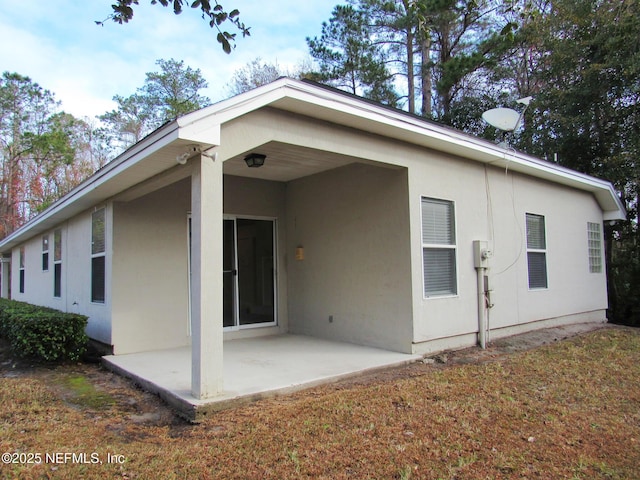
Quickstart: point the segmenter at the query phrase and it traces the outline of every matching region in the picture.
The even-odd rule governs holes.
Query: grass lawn
[[[358,479],[640,479],[640,330],[608,328],[520,353],[494,356],[490,361],[428,365],[420,363],[387,373],[322,387],[221,412],[194,426],[175,418],[156,398],[132,387],[124,380],[94,365],[71,365],[50,369],[13,368],[5,363],[0,369],[0,453],[11,453],[0,466],[0,478],[141,479],[273,478]]]

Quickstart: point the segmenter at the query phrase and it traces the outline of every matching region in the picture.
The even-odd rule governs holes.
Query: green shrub
[[[45,307],[36,306],[22,302],[3,299],[0,302],[0,334],[9,341],[13,353],[20,357],[27,357],[48,362],[57,362],[67,360],[77,360],[85,353],[88,339],[85,333],[85,328],[87,324],[87,317],[82,315],[67,313]]]

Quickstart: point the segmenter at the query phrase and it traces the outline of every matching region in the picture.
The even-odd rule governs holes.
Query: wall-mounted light
[[[248,155],[244,158],[244,159],[248,167],[253,168],[257,168],[263,166],[266,158],[266,155],[261,154],[257,153],[252,153]]]

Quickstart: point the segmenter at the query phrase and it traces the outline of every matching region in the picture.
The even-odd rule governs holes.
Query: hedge
[[[19,357],[28,358],[48,362],[59,362],[67,360],[76,361],[85,353],[88,339],[85,332],[88,318],[86,316],[58,311],[50,308],[37,306],[12,300],[0,299],[0,335],[9,341],[13,354]]]

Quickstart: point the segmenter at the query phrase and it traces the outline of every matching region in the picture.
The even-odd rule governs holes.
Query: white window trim
[[[457,213],[456,202],[452,200],[442,198],[438,198],[426,195],[420,195],[420,229],[419,229],[421,249],[421,264],[422,290],[423,300],[433,300],[459,298],[459,271],[457,245],[458,236],[457,227]],[[427,295],[426,290],[425,274],[424,269],[424,253],[426,248],[441,249],[452,249],[455,253],[455,260],[454,264],[455,270],[455,285],[456,293],[452,293],[439,295]],[[423,233],[423,227],[422,202],[424,199],[451,203],[453,207],[454,219],[453,223],[455,242],[454,244],[430,244],[424,242]]]
[[[63,247],[63,239],[62,230],[63,229],[59,228],[54,230],[53,235],[53,261],[54,269],[53,267],[54,281],[54,291],[53,298],[59,299],[62,298],[62,272],[61,270],[60,287],[60,296],[55,295],[55,265],[61,265],[62,270],[62,261],[63,253],[62,255]],[[55,245],[56,232],[59,232],[60,238],[60,258],[56,260],[56,243]]]
[[[93,300],[93,274],[91,270],[90,274],[91,281],[90,290],[90,303],[94,305],[105,305],[107,302],[107,273],[106,271],[107,267],[106,262],[107,240],[107,209],[105,205],[100,207],[96,207],[91,213],[90,222],[90,252],[91,264],[94,258],[105,257],[104,278],[104,299],[101,301],[97,301]],[[97,253],[93,253],[93,214],[101,210],[104,210],[104,247],[103,251]],[[94,268],[91,265],[90,268]]]
[[[18,289],[18,293],[24,294],[26,290],[26,268],[25,270],[26,262],[26,249],[24,245],[19,247],[19,268]]]
[[[547,227],[547,216],[530,212],[525,212],[525,239],[527,266],[527,285],[529,291],[545,291],[549,289],[549,280],[548,257]],[[530,284],[528,257],[528,253],[543,253],[545,256],[545,263],[546,287],[531,287]],[[528,243],[527,215],[542,217],[544,221],[544,237],[545,249],[539,249],[529,248]]]
[[[43,268],[42,267],[42,272],[48,272],[49,270],[50,260],[49,251],[50,253],[49,240],[49,233],[41,236],[42,242],[42,260],[44,260],[44,255],[47,254],[46,268],[44,268],[44,261],[42,262]],[[46,240],[46,248],[45,245],[45,238]]]

